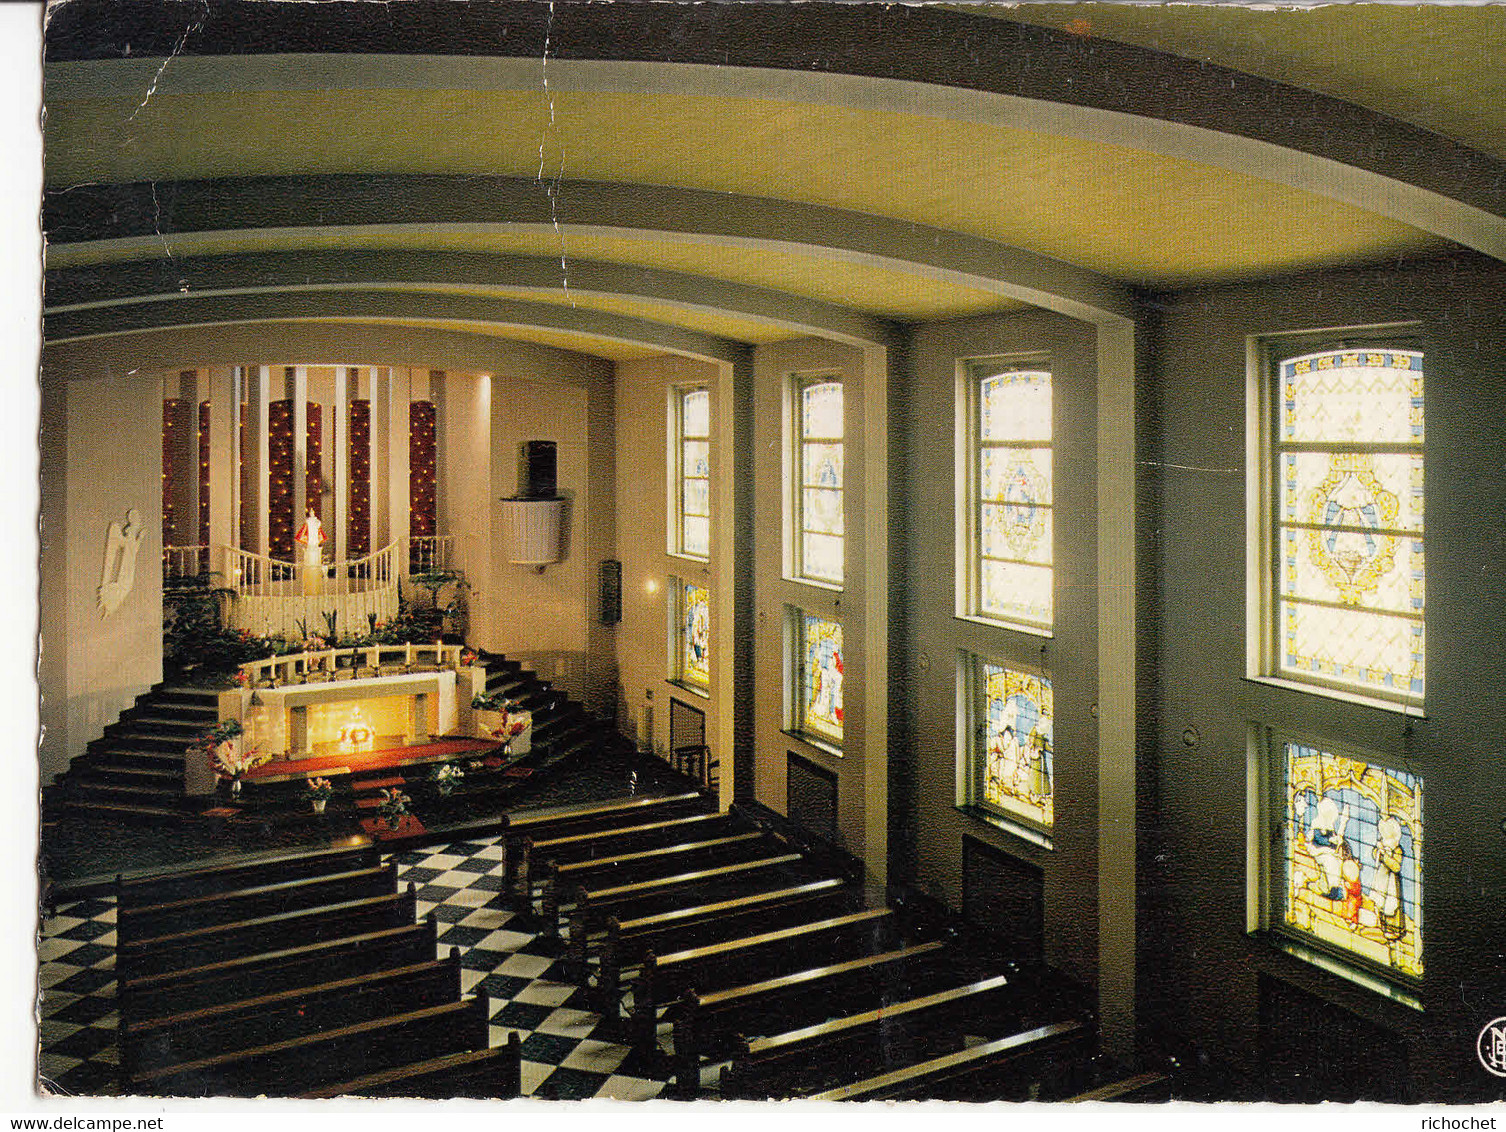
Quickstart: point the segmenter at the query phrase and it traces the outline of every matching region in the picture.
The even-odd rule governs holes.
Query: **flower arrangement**
[[[476,693],[471,703],[472,710],[483,710],[507,713],[511,707],[511,701],[498,694]]]
[[[333,795],[333,786],[328,779],[316,777],[306,779],[307,784],[303,793],[304,797],[312,801],[326,801]]]
[[[311,802],[313,812],[317,814],[323,813],[327,803],[333,792],[333,787],[328,779],[315,777],[306,779],[307,785],[302,795]]]
[[[250,677],[248,673],[242,669],[238,669],[233,678],[235,684],[243,689],[248,686],[250,681]]]
[[[467,648],[463,650],[460,656],[460,666],[467,667],[475,665],[479,659],[479,655],[475,650]]]
[[[441,796],[448,796],[461,781],[464,777],[464,770],[456,763],[447,762],[430,767],[429,779],[436,783],[436,789]]]
[[[389,830],[395,832],[401,824],[403,817],[410,813],[407,808],[412,799],[399,789],[395,787],[381,789],[378,811]]]

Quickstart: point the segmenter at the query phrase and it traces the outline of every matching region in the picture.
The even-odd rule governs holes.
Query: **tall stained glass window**
[[[842,625],[815,615],[797,613],[795,626],[797,640],[795,672],[797,686],[795,700],[795,728],[838,745],[842,742],[844,713],[842,688],[844,668]]]
[[[794,505],[795,577],[839,586],[843,580],[844,558],[844,450],[843,387],[841,381],[830,377],[797,379],[795,405],[798,442],[795,446]]]
[[[978,726],[975,731],[982,749],[975,752],[974,802],[1048,830],[1053,824],[1053,712],[1051,679],[976,659],[974,681]]]
[[[969,363],[975,415],[975,464],[973,468],[973,549],[966,566],[971,577],[961,580],[964,592],[970,594],[970,614],[1038,632],[1051,632],[1053,618],[1052,376],[1044,369],[1004,367],[997,359]]]
[[[709,392],[706,388],[675,389],[672,408],[675,433],[671,455],[675,497],[672,507],[670,551],[681,556],[706,560],[709,556],[710,507],[710,403]]]
[[[1424,694],[1425,626],[1423,355],[1415,350],[1389,349],[1329,350],[1280,359],[1274,450],[1274,668],[1277,675],[1420,705]]]
[[[676,646],[677,654],[676,675],[679,682],[704,690],[709,688],[710,675],[709,664],[710,625],[709,608],[709,592],[707,588],[694,582],[683,582],[680,586],[680,599]]]
[[[1423,971],[1422,917],[1424,904],[1422,782],[1418,775],[1289,740],[1280,745],[1283,814],[1281,818],[1282,861],[1272,917],[1285,929],[1342,950],[1388,971],[1419,979]]]

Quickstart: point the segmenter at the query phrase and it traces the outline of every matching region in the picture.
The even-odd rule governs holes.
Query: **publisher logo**
[[[1477,1040],[1477,1055],[1482,1065],[1487,1071],[1496,1076],[1506,1078],[1506,1017],[1499,1017],[1486,1024]]]

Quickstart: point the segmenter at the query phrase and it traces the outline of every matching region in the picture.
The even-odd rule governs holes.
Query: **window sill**
[[[1355,705],[1420,719],[1427,719],[1423,707],[1399,701],[1380,698],[1315,683],[1309,683],[1282,677],[1262,675],[1248,675],[1243,678],[1247,683],[1331,699]]]
[[[1054,639],[1054,630],[1046,628],[973,614],[955,613],[954,619],[961,621],[990,628],[1017,632],[1047,639]]]
[[[665,552],[668,557],[681,561],[693,563],[703,566],[709,566],[710,561],[709,557],[701,557],[671,550]]]
[[[817,580],[803,577],[788,575],[783,575],[783,580],[789,582],[839,594],[845,590],[843,584]]]
[[[829,740],[821,738],[807,732],[785,728],[781,731],[786,737],[797,741],[820,752],[839,759],[843,758],[843,753],[840,747],[836,746]]]
[[[1380,975],[1355,965],[1334,954],[1271,930],[1250,933],[1249,938],[1262,952],[1274,952],[1294,959],[1407,1008],[1420,1013],[1425,1009],[1420,999],[1408,989]]]
[[[670,679],[666,682],[676,689],[690,694],[706,700],[711,699],[709,689],[704,689],[695,685],[679,680]]]
[[[1009,817],[975,805],[960,804],[954,807],[957,811],[983,824],[1047,850],[1054,851],[1054,841],[1050,835]]]

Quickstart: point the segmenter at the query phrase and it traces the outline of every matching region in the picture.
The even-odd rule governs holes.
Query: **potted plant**
[[[255,748],[241,751],[238,738],[244,733],[240,721],[232,719],[221,722],[214,728],[204,733],[195,747],[209,755],[211,768],[219,781],[229,781],[232,798],[239,797],[243,776],[248,772],[270,761],[272,756],[262,754]]]
[[[324,813],[327,803],[333,792],[332,784],[328,779],[317,777],[306,779],[307,785],[302,795],[311,802],[313,813],[318,814]]]
[[[398,788],[383,788],[380,792],[381,800],[378,807],[378,812],[390,831],[396,832],[409,812],[407,808],[412,799]]]
[[[445,797],[449,796],[464,778],[464,771],[457,763],[447,762],[432,766],[428,778],[436,784],[436,789],[439,795]]]

